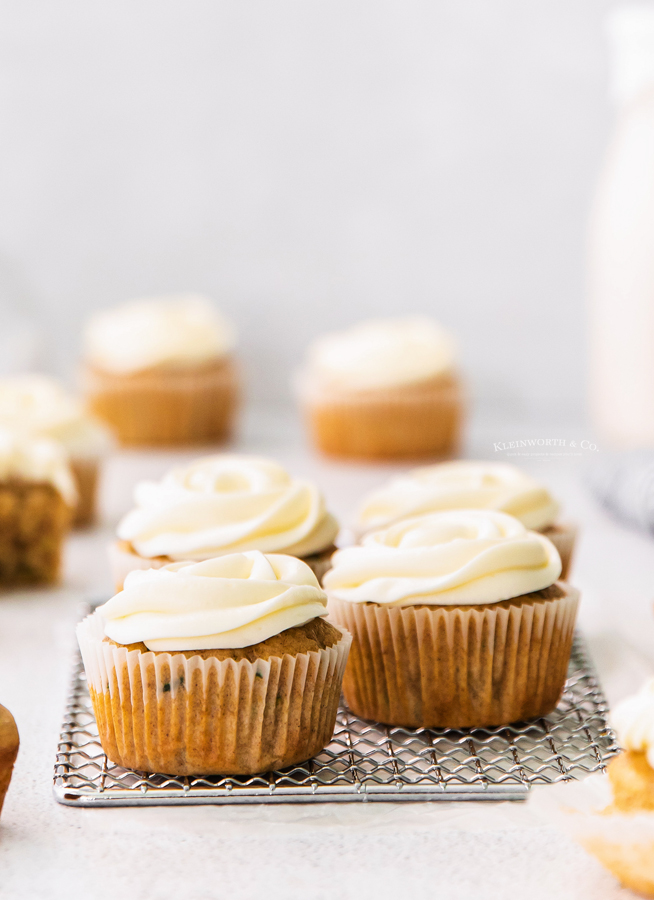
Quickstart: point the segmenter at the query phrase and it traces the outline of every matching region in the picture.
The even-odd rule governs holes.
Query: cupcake
[[[98,479],[101,460],[112,447],[112,438],[108,428],[87,412],[81,402],[66,391],[56,380],[42,375],[29,375],[0,378],[0,427],[23,433],[29,436],[52,439],[60,443],[64,448],[76,482],[77,496],[73,524],[77,526],[87,526],[93,523],[96,517]]]
[[[469,728],[501,725],[550,713],[558,703],[566,679],[579,593],[566,583],[557,581],[562,565],[555,546],[543,535],[527,530],[520,521],[504,513],[487,510],[455,510],[409,519],[366,537],[361,544],[337,552],[323,582],[329,598],[330,618],[353,634],[352,651],[343,683],[347,705],[361,717],[399,726]]]
[[[574,837],[625,886],[643,896],[654,897],[654,679],[650,679],[638,693],[619,704],[611,717],[624,751],[612,759],[607,768],[614,802],[603,809],[576,816]]]
[[[91,409],[114,430],[122,444],[133,446],[166,446],[203,444],[227,439],[232,432],[237,404],[238,382],[232,352],[235,341],[232,328],[204,296],[181,295],[160,298],[137,300],[97,314],[89,321],[84,334],[83,384]]]
[[[255,456],[220,454],[199,459],[187,466],[173,469],[160,482],[140,482],[135,489],[135,508],[124,517],[117,529],[118,541],[109,549],[117,589],[121,588],[128,571],[167,565],[173,561],[192,560],[199,561],[226,554],[254,550],[266,553],[281,553],[300,558],[309,565],[320,580],[327,569],[333,552],[338,523],[326,510],[324,500],[317,487],[309,480],[292,478],[277,462]]]
[[[19,750],[19,734],[13,716],[5,707],[0,706],[0,814],[11,779],[14,765]]]
[[[458,447],[463,413],[461,384],[455,368],[455,348],[451,337],[435,322],[427,318],[413,317],[364,322],[344,332],[328,335],[315,342],[309,349],[307,365],[298,382],[299,395],[313,442],[322,452],[339,457],[370,459],[396,459],[453,455]]]
[[[379,530],[407,518],[434,512],[460,508],[492,509],[504,512],[517,518],[528,528],[543,534],[556,546],[562,561],[561,579],[565,580],[568,576],[576,532],[573,526],[558,522],[559,505],[544,486],[514,466],[503,462],[483,462],[460,460],[415,469],[395,478],[367,496],[360,506],[353,526],[357,535]]]
[[[343,674],[351,638],[325,620],[326,597],[309,567],[293,557],[249,551],[198,562],[173,563],[162,568],[131,572],[122,591],[78,625],[78,636],[102,746],[110,761],[130,769],[179,775],[255,774],[303,762],[324,748],[333,734]]]
[[[49,584],[57,581],[60,569],[62,545],[77,502],[75,483],[63,449],[58,443],[45,439],[31,438],[0,429],[0,586],[7,587]]]

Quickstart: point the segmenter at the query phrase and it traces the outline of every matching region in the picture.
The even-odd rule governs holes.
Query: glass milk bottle
[[[618,108],[617,124],[600,179],[590,225],[589,246],[589,310],[590,392],[591,414],[598,433],[614,445],[626,448],[654,446],[654,5],[620,8],[608,18],[608,31],[612,52],[612,94]]]

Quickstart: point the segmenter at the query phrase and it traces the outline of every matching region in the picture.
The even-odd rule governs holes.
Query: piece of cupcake
[[[163,568],[131,572],[123,590],[79,625],[78,636],[103,749],[112,762],[135,770],[183,775],[204,774],[254,774],[303,762],[323,750],[333,734],[350,636],[326,621],[326,597],[309,567],[294,557],[250,551],[195,563],[174,563]]]
[[[35,439],[0,429],[0,587],[50,584],[57,581],[60,569],[63,540],[68,530],[77,501],[76,487],[65,453],[60,444],[46,439]]]
[[[614,802],[602,809],[576,816],[574,835],[577,840],[627,887],[643,896],[654,897],[654,679],[650,679],[637,694],[627,699],[617,706],[611,718],[624,751],[610,761],[608,772]]]
[[[54,379],[43,375],[30,374],[26,375],[0,378],[0,427],[23,433],[30,436],[55,440],[62,445],[66,453],[75,479],[78,497],[74,515],[73,526],[90,526],[96,519],[98,481],[101,462],[113,446],[113,439],[108,428],[85,410],[82,402],[66,391],[63,386]]]
[[[562,564],[555,547],[545,536],[528,530],[516,518],[491,510],[455,510],[409,519],[366,537],[360,545],[337,551],[325,580],[331,619],[353,634],[353,646],[344,681],[344,693],[348,706],[361,717],[402,726],[467,728],[500,725],[550,713],[558,703],[565,683],[578,601],[578,590],[558,580]]]
[[[19,735],[14,718],[6,708],[0,705],[0,813],[1,813],[6,795],[12,776],[14,764],[17,757],[19,746]]]
[[[396,477],[364,498],[356,514],[354,530],[358,536],[387,527],[404,519],[439,511],[462,508],[491,509],[507,513],[520,520],[528,529],[540,532],[550,539],[557,549],[562,561],[561,579],[565,580],[568,576],[576,534],[574,526],[558,522],[559,506],[546,487],[513,465],[501,462],[459,460],[418,468]]]
[[[124,517],[117,529],[118,542],[109,549],[116,586],[119,590],[128,572],[183,560],[202,560],[226,554],[256,549],[265,553],[282,553],[300,558],[310,566],[319,580],[328,569],[339,524],[326,509],[322,494],[310,480],[292,478],[282,466],[271,460],[247,455],[220,454],[199,459],[187,466],[173,469],[159,482],[140,482],[135,489],[135,508]]]
[[[453,339],[435,322],[428,318],[414,317],[367,321],[341,333],[330,334],[314,342],[309,349],[307,364],[298,381],[298,391],[313,442],[321,450],[334,456],[369,459],[393,459],[450,456],[458,449],[463,413],[462,389],[455,365],[455,351]]]
[[[83,384],[91,409],[114,430],[122,444],[133,446],[164,446],[206,444],[227,439],[232,434],[238,399],[238,380],[233,355],[235,339],[233,329],[206,298],[194,294],[133,301],[97,314],[89,321],[84,334],[83,363]]]

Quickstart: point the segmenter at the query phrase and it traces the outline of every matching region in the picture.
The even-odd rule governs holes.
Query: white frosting
[[[307,378],[323,386],[339,390],[371,390],[413,384],[434,378],[451,370],[455,360],[455,347],[452,337],[431,319],[418,317],[366,321],[343,332],[327,335],[314,342],[309,349]]]
[[[326,511],[323,498],[317,487],[308,480],[291,478],[284,468],[273,461],[252,456],[222,454],[199,459],[186,468],[173,469],[159,482],[140,482],[135,489],[136,507],[119,524],[117,537],[130,542],[140,557],[166,556],[174,560],[205,559],[222,554],[255,549],[266,553],[282,552],[297,556],[307,556],[325,549],[332,543],[338,530],[337,521]]]
[[[93,457],[107,452],[112,446],[111,434],[107,428],[84,410],[82,403],[70,394],[55,380],[44,375],[31,374],[20,376],[0,377],[0,428],[5,428],[32,436],[48,438],[60,442],[71,457]]]
[[[105,635],[122,645],[143,641],[150,650],[165,651],[242,648],[261,642],[285,630],[326,614],[326,597],[310,568],[298,559],[282,555],[264,555],[256,550],[216,558],[197,563],[174,563],[158,569],[132,571],[127,577],[123,590],[97,610],[105,623]]]
[[[461,508],[491,509],[504,512],[517,518],[528,528],[538,531],[554,523],[560,507],[545,487],[514,466],[499,462],[479,462],[462,460],[417,468],[394,479],[369,495],[363,502],[357,514],[356,527],[359,533],[379,529],[406,518],[438,511]]]
[[[20,433],[0,428],[0,480],[5,481],[13,478],[31,482],[48,483],[55,487],[69,506],[74,507],[77,501],[77,493],[74,480],[68,464],[64,448],[57,442],[43,438],[33,438]]]
[[[135,300],[97,314],[88,322],[84,335],[84,354],[87,361],[102,370],[116,374],[127,374],[162,366],[184,366],[203,363],[221,358],[230,352],[236,342],[232,327],[209,301],[201,295],[185,294],[167,297]]]
[[[614,709],[611,718],[621,744],[626,750],[644,753],[650,766],[654,769],[654,678],[650,678],[638,693],[624,700]]]
[[[359,603],[370,601],[389,606],[490,604],[542,589],[551,585],[561,574],[561,561],[556,549],[548,539],[538,533],[529,531],[516,519],[503,513],[487,510],[457,510],[432,514],[407,520],[367,536],[360,545],[337,551],[332,560],[333,566],[323,580],[326,591],[339,599]]]

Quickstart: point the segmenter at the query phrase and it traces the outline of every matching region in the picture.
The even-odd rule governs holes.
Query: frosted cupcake
[[[93,411],[112,427],[122,444],[136,446],[203,444],[226,439],[232,433],[238,398],[237,377],[232,353],[235,341],[233,329],[206,298],[195,294],[138,300],[96,314],[89,322],[84,333],[83,378],[86,396]]]
[[[312,439],[320,450],[335,456],[371,459],[395,459],[451,455],[458,448],[462,416],[462,390],[455,366],[455,347],[452,339],[439,325],[430,319],[415,317],[364,322],[344,332],[328,335],[314,342],[309,349],[307,364],[298,381],[299,393]]]
[[[650,679],[637,694],[627,699],[617,706],[611,718],[624,752],[613,758],[607,767],[614,802],[602,809],[576,811],[572,823],[574,837],[627,887],[643,896],[654,897],[654,679]]]
[[[20,432],[28,436],[51,439],[61,444],[68,458],[77,487],[77,501],[73,524],[79,526],[88,526],[94,522],[96,515],[98,479],[102,460],[111,449],[113,441],[109,429],[86,411],[81,401],[70,394],[56,380],[42,375],[31,374],[22,376],[0,378],[0,427]]]
[[[332,736],[351,637],[325,620],[326,598],[310,568],[295,558],[249,551],[197,563],[181,563],[129,574],[123,590],[79,625],[78,636],[103,750],[114,763],[140,771],[176,774],[255,774],[305,761],[323,749]]]
[[[338,529],[337,521],[326,509],[322,494],[310,480],[293,478],[276,462],[255,456],[220,454],[199,459],[187,466],[173,469],[159,482],[141,482],[135,489],[135,507],[120,523],[117,531],[118,541],[110,550],[116,586],[120,589],[127,573],[134,569],[155,567],[182,560],[202,560],[226,554],[254,550],[266,553],[282,553],[303,559],[320,579],[328,567]]]
[[[518,520],[503,513],[486,510],[456,510],[410,519],[364,538],[363,544],[338,551],[324,580],[332,620],[353,634],[353,646],[343,685],[347,705],[359,716],[395,725],[464,728],[502,725],[552,712],[559,701],[566,677],[579,593],[566,583],[557,582],[562,565],[555,547],[545,536],[528,530]]]
[[[77,502],[75,483],[63,449],[58,443],[45,439],[37,439],[0,429],[0,586],[5,587],[53,584],[59,578],[63,543]]]
[[[404,519],[433,512],[462,508],[490,509],[504,512],[517,518],[528,528],[539,532],[548,537],[557,548],[562,562],[561,578],[565,580],[568,575],[577,531],[571,524],[563,524],[558,521],[559,505],[544,486],[514,466],[503,462],[484,462],[460,460],[415,469],[393,479],[364,498],[355,518],[354,529],[358,535],[385,528]]]

